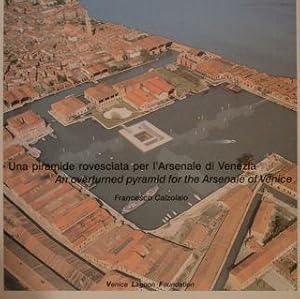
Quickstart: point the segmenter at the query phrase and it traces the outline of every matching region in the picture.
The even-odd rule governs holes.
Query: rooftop
[[[290,189],[295,192],[297,191],[297,165],[293,164],[284,168],[279,174],[280,175],[286,177],[291,177],[292,179],[293,180],[289,183],[287,182],[283,185],[286,187]]]
[[[279,257],[288,250],[296,243],[297,239],[297,227],[296,223],[294,223],[280,234],[265,245],[262,250],[253,254],[241,263],[231,271],[232,280],[237,288],[242,288],[248,285],[253,280],[265,272],[267,268],[273,261]]]
[[[264,199],[261,204],[255,217],[251,228],[251,232],[255,234],[258,239],[259,243],[261,243],[262,244],[265,237],[267,233],[276,211],[276,205],[272,200],[268,199]]]
[[[136,86],[134,85],[140,86],[141,84],[149,79],[159,76],[159,74],[155,71],[151,71],[140,75],[136,76],[130,79],[123,81],[120,82],[114,85],[117,89],[124,88],[131,86]]]
[[[11,105],[15,102],[17,101],[19,102],[23,100],[30,99],[34,98],[34,97],[38,96],[38,94],[31,85],[23,85],[16,88],[6,91],[4,91],[4,95],[3,95],[6,102]]]
[[[11,141],[13,138],[12,134],[5,128],[3,130],[3,137],[4,143]]]
[[[227,214],[221,226],[211,243],[200,264],[191,280],[195,285],[187,289],[190,290],[212,290],[222,267],[227,257],[228,252],[233,244],[237,232],[245,214],[246,209],[249,204],[252,194],[251,190],[246,186],[238,186],[226,194],[220,199],[229,209]]]
[[[144,49],[150,50],[157,47],[163,46],[169,43],[171,43],[171,40],[163,37],[157,36],[149,36],[144,38],[143,38],[136,41],[134,44]]]
[[[4,161],[6,161],[17,156],[17,155],[21,155],[21,154],[25,153],[25,148],[18,144],[15,145],[12,145],[8,147],[4,150],[3,157]]]
[[[99,100],[114,96],[115,95],[117,94],[117,91],[110,85],[106,83],[101,83],[93,87],[91,87],[85,90],[85,96],[91,98],[92,98],[95,100]]]
[[[32,111],[27,111],[25,112],[12,117],[8,118],[7,123],[8,123],[8,127],[9,129],[13,129],[17,131],[21,131],[23,130],[44,122],[44,121],[41,116],[37,114]]]
[[[222,59],[216,58],[217,59],[213,59],[203,60],[199,65],[198,63],[197,70],[199,71],[207,74],[214,77],[218,75],[226,72],[230,70],[233,66],[233,64]]]
[[[94,75],[108,71],[108,67],[104,64],[100,63],[101,64],[98,64],[85,68],[85,72],[86,71],[92,75]]]
[[[144,92],[142,89],[136,88],[138,89],[135,89],[126,93],[126,98],[135,105],[135,106],[140,107],[145,104],[153,101],[155,98],[148,93]]]
[[[52,104],[51,103],[51,108],[53,112],[59,114],[59,115],[64,117],[68,117],[72,116],[75,112],[85,107],[87,105],[81,101],[77,98],[75,96],[71,95],[72,96],[67,96],[67,97],[59,101]]]
[[[29,206],[46,221],[58,231],[60,236],[66,238],[76,250],[86,243],[82,250],[86,257],[108,265],[113,265],[122,268],[125,272],[129,271],[156,281],[163,281],[170,282],[191,254],[191,250],[159,238],[115,221],[114,217],[106,210],[99,206],[96,200],[83,194],[68,183],[55,183],[56,174],[51,171],[39,171],[33,172],[29,170],[10,170],[5,164],[4,171],[4,183],[24,200],[25,204]],[[15,162],[29,165],[37,161],[27,154],[15,158]]]
[[[155,94],[159,94],[163,92],[167,92],[168,93],[175,89],[174,88],[171,84],[168,83],[163,79],[159,77],[155,77],[149,79],[144,82],[143,81],[143,86],[145,86],[151,93]]]

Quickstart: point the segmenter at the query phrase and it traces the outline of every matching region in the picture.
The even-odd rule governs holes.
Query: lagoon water
[[[50,104],[70,93],[80,94],[87,84],[28,105],[16,111],[6,114],[5,118],[28,109],[38,112],[51,123],[58,138],[47,137],[45,141],[40,141],[35,146],[42,150],[41,160],[48,163],[63,162],[85,163],[120,162],[134,163],[139,162],[151,163],[156,160],[167,162],[189,162],[196,161],[203,164],[212,160],[217,161],[235,162],[243,153],[252,153],[258,162],[269,153],[274,152],[296,162],[296,113],[246,92],[237,94],[227,91],[220,87],[212,88],[206,95],[196,95],[150,114],[129,124],[145,119],[172,136],[172,141],[147,153],[142,153],[119,134],[117,129],[107,130],[93,120],[65,127],[56,122],[52,123],[53,119],[48,113]],[[106,1],[98,0],[83,0],[82,2],[93,16],[101,19],[119,22],[147,31],[168,36],[192,45],[217,52],[236,61],[250,65],[266,72],[283,75],[295,76],[295,1],[209,0],[205,1],[187,0],[157,0],[149,1],[133,0],[129,1],[123,0]],[[203,198],[221,186],[214,184],[181,184],[176,185],[168,184],[160,185],[160,195],[189,195],[189,202],[148,202],[127,216],[132,221],[142,228],[150,230],[162,225],[162,218],[173,211],[180,213],[190,207],[188,203],[194,204],[198,202],[194,194]],[[91,191],[120,212],[125,203],[115,200],[115,194],[134,195],[145,192],[154,185],[139,185],[131,187],[99,184]],[[137,74],[150,66],[115,76],[107,81],[115,82]],[[166,55],[161,62],[156,62],[154,66],[174,60],[173,55]],[[96,172],[88,171],[83,173],[68,173],[72,175],[100,175]],[[216,169],[209,174],[220,175],[220,171]],[[234,175],[238,172],[231,171],[222,174]],[[181,171],[173,173],[181,176],[187,174]],[[203,177],[205,172],[191,173]],[[237,140],[234,144],[223,140]],[[110,174],[121,175],[117,171]],[[149,171],[147,175],[157,174]]]
[[[196,47],[215,52],[235,61],[252,66],[262,71],[279,75],[296,76],[296,0],[150,0],[81,0],[82,4],[86,7],[91,15],[99,19],[120,23],[149,32],[162,35]]]

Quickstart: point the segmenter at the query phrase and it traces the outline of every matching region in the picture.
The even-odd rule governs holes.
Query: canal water
[[[235,162],[243,153],[252,153],[256,161],[260,161],[269,153],[275,152],[292,161],[296,161],[296,113],[243,91],[237,94],[225,90],[221,87],[213,88],[205,95],[195,95],[136,120],[132,121],[129,125],[145,119],[173,137],[172,141],[147,153],[142,153],[119,134],[118,129],[106,130],[98,123],[91,120],[65,127],[56,122],[48,113],[51,104],[69,94],[81,94],[90,84],[83,85],[25,106],[18,110],[5,114],[5,118],[30,109],[42,115],[53,127],[58,138],[47,137],[45,141],[41,140],[35,146],[42,150],[41,160],[47,163],[67,162],[80,163],[94,163],[119,162],[136,163],[140,162],[151,163],[155,161],[188,163],[194,161],[204,164],[210,161],[218,161]],[[175,37],[194,46],[212,50],[217,46],[220,53],[253,66],[262,68],[268,72],[293,75],[295,66],[293,38],[289,35],[293,32],[293,1],[280,1],[286,5],[279,5],[277,1],[236,1],[232,0],[222,1],[179,1],[175,0],[169,1],[100,1],[84,0],[91,13],[102,19],[122,22],[152,32]],[[154,229],[163,224],[162,219],[168,214],[174,218],[173,211],[178,214],[198,202],[194,194],[202,198],[222,186],[217,184],[182,184],[160,184],[159,195],[188,195],[188,201],[162,202],[148,202],[136,210],[126,216],[143,229]],[[115,200],[115,195],[136,195],[146,192],[153,184],[132,186],[99,184],[91,191],[120,212],[125,203]],[[174,60],[174,54],[164,56],[160,61],[115,76],[106,80],[113,83],[129,78],[145,71],[150,68],[166,64]],[[276,40],[269,36],[270,28],[275,22],[272,17],[270,21],[261,19],[272,13],[278,17],[281,30]],[[231,9],[232,21],[236,22],[240,20],[240,26],[229,26],[228,14],[230,9],[222,3],[227,2]],[[212,175],[237,175],[237,171],[221,172],[217,169],[208,173]],[[205,171],[194,171],[186,172],[174,171],[178,175],[192,174],[204,177]],[[95,170],[78,173],[67,172],[71,175],[100,175]],[[243,18],[244,14],[253,16],[253,24],[248,24]],[[241,31],[237,36],[236,27],[248,32],[245,37]],[[281,54],[284,48],[289,54],[285,60]],[[267,24],[265,30],[258,27],[263,22]],[[151,171],[147,171],[144,175],[157,175]],[[220,18],[224,19],[226,26],[221,26]],[[121,175],[116,170],[109,175]],[[208,26],[201,18],[211,22]],[[267,51],[264,47],[268,47],[269,55],[265,55]],[[104,176],[109,174],[105,172],[100,173]],[[250,40],[258,44],[249,44]],[[226,140],[234,140],[228,144]]]
[[[147,153],[142,153],[119,134],[118,129],[106,130],[97,122],[90,120],[70,126],[64,127],[56,122],[52,124],[58,139],[47,137],[45,141],[41,140],[35,146],[42,150],[41,160],[47,163],[65,162],[80,163],[106,163],[110,162],[143,163],[151,163],[155,161],[187,163],[195,161],[204,164],[210,161],[218,161],[235,162],[243,153],[252,153],[258,162],[265,157],[268,153],[275,152],[293,161],[296,161],[296,114],[289,110],[245,92],[236,95],[219,87],[210,90],[206,95],[196,95],[150,114],[132,123],[145,119],[172,136],[172,141]],[[168,214],[174,217],[173,211],[179,214],[190,207],[189,203],[194,204],[198,202],[194,194],[202,198],[219,188],[222,184],[164,184],[160,186],[159,195],[185,195],[189,197],[188,201],[162,202],[148,202],[126,216],[143,229],[154,229],[162,224],[162,218]],[[99,184],[92,191],[111,206],[120,212],[125,203],[115,200],[115,195],[137,195],[145,192],[154,185],[140,184],[133,186]],[[237,175],[236,171],[221,171],[217,169],[209,172],[201,171],[175,171],[171,174],[182,176],[189,174],[202,177],[206,174],[213,175]],[[32,103],[30,109],[39,113],[50,122],[54,119],[48,114],[50,101]],[[82,175],[93,176],[121,175],[120,171],[110,172],[84,171],[79,174],[78,172],[67,172],[72,176]],[[157,175],[152,171],[146,171],[144,175]],[[235,140],[235,143],[227,143],[223,140]],[[126,175],[138,175],[127,171]]]

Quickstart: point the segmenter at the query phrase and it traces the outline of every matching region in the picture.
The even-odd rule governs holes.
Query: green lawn
[[[206,84],[195,75],[188,71],[181,68],[179,68],[175,71],[171,71],[166,69],[167,68],[159,68],[161,69],[157,69],[157,72],[166,80],[174,86],[175,86],[177,90],[177,94],[179,97],[188,92],[192,91],[201,92],[201,91],[206,89],[207,88]]]

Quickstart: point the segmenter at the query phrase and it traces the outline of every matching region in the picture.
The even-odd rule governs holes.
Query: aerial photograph
[[[297,123],[296,0],[4,0],[3,87],[3,269],[4,291],[253,291],[297,291]]]

